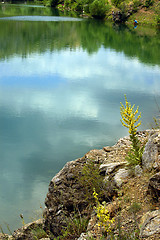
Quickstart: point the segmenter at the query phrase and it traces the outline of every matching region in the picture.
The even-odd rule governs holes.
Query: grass
[[[159,2],[158,0],[155,0],[153,6],[148,7],[150,8],[145,8],[145,7],[141,9],[137,12],[132,15],[129,19],[128,21],[129,25],[131,22],[132,24],[135,19],[137,20],[139,25],[140,25],[156,26],[157,25],[156,18],[156,13]]]

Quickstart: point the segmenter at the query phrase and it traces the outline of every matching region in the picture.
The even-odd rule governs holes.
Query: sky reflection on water
[[[21,225],[19,214],[23,212],[26,223],[34,215],[32,211],[38,210],[40,213],[40,205],[43,204],[49,182],[54,175],[66,162],[82,156],[91,149],[113,144],[121,137],[127,134],[127,130],[122,127],[120,121],[120,101],[124,102],[124,94],[127,94],[128,100],[140,106],[140,111],[142,111],[142,125],[141,129],[146,129],[153,116],[158,112],[156,102],[160,100],[159,96],[160,82],[160,65],[146,65],[135,57],[127,57],[123,51],[116,52],[114,49],[101,47],[95,52],[90,54],[79,46],[75,49],[67,47],[63,49],[51,51],[47,49],[40,53],[35,51],[27,53],[24,59],[20,54],[15,54],[0,60],[0,68],[1,72],[0,79],[0,155],[1,166],[0,171],[0,223],[8,222],[12,230]]]

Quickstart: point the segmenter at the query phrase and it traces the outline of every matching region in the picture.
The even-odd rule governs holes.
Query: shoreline
[[[136,196],[136,202],[141,205],[141,211],[138,210],[137,215],[137,222],[140,229],[140,235],[139,240],[145,236],[145,240],[159,239],[160,233],[160,228],[156,228],[152,229],[152,235],[147,235],[146,230],[148,226],[145,223],[144,219],[151,215],[155,214],[152,219],[146,221],[151,221],[158,217],[157,221],[160,223],[160,210],[159,203],[154,202],[152,198],[157,190],[148,187],[152,185],[152,179],[159,178],[160,176],[160,153],[159,149],[160,145],[160,130],[147,130],[138,132],[138,138],[145,144],[145,148],[143,156],[143,161],[141,167],[137,165],[131,172],[126,166],[126,162],[125,158],[130,146],[130,141],[129,136],[124,137],[119,139],[115,145],[103,147],[103,149],[92,149],[81,158],[66,163],[64,167],[54,176],[49,185],[48,192],[45,201],[46,208],[45,208],[43,218],[25,225],[22,228],[15,230],[12,236],[2,235],[9,238],[1,238],[2,234],[0,235],[0,239],[20,240],[35,239],[47,240],[60,239],[69,239],[67,238],[62,238],[63,230],[63,226],[67,227],[72,218],[76,218],[74,206],[77,206],[81,219],[87,217],[87,223],[76,238],[72,236],[72,240],[87,240],[89,236],[97,234],[103,235],[103,231],[97,232],[97,219],[93,208],[89,210],[88,206],[92,203],[93,199],[90,194],[88,201],[85,196],[86,187],[81,180],[83,169],[89,161],[93,161],[95,166],[98,171],[100,170],[100,176],[109,182],[106,199],[110,199],[106,203],[111,216],[114,216],[115,220],[118,216],[120,210],[121,213],[123,230],[126,235],[128,230],[128,225],[129,223],[131,228],[134,228],[134,217],[132,222],[131,219],[132,214],[127,214]],[[87,176],[92,179],[92,183],[96,175],[95,168],[92,169],[93,165],[90,165],[90,170],[93,172]],[[114,226],[113,230],[116,235],[116,226]],[[95,184],[100,180],[97,177]],[[154,221],[150,224],[154,226]],[[125,200],[130,197],[130,200]],[[120,196],[119,194],[123,192]],[[152,210],[150,209],[152,205]]]

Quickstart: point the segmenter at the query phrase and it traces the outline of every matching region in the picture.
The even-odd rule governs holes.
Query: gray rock
[[[10,240],[15,240],[11,235],[0,233],[0,240],[7,240],[5,239]]]
[[[158,155],[160,143],[160,131],[158,130],[156,131],[151,131],[150,134],[148,141],[145,146],[144,152],[142,158],[142,165],[143,169],[151,171],[150,170],[154,167],[152,166],[156,166],[155,162],[156,164],[156,161],[158,165]]]
[[[61,183],[61,179],[59,178],[55,178],[54,181],[55,184],[58,185]]]
[[[105,175],[108,175],[106,174],[111,173],[116,169],[121,166],[123,166],[128,162],[114,162],[116,163],[111,163],[101,164],[100,166],[100,170],[101,174],[103,172],[105,172]]]
[[[160,172],[152,176],[149,180],[148,191],[154,199],[154,200],[158,201],[160,197]]]
[[[140,230],[140,237],[142,238],[149,237],[155,234],[160,234],[160,210],[154,210],[156,211],[148,212],[142,217],[142,226]]]
[[[50,240],[50,238],[42,238],[39,240]]]
[[[87,240],[88,239],[88,235],[86,233],[82,233],[78,239],[76,240]]]
[[[129,170],[128,170],[124,168],[123,169],[119,169],[115,175],[114,178],[115,183],[117,187],[121,187],[124,182],[126,182],[129,175]]]
[[[135,176],[140,177],[142,175],[143,171],[141,167],[139,166],[141,165],[136,165],[135,168]]]
[[[44,223],[44,219],[39,219],[39,220],[29,223],[25,225],[21,228],[20,228],[15,231],[14,230],[13,236],[15,240],[26,240],[31,239],[29,240],[34,240],[35,238],[36,231],[42,229],[43,231]]]

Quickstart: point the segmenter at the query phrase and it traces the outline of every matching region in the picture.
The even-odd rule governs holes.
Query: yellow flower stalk
[[[96,206],[95,208],[97,215],[98,221],[98,225],[99,227],[103,227],[104,228],[106,232],[111,232],[111,227],[114,221],[114,218],[111,219],[110,216],[110,214],[107,208],[105,200],[102,204],[101,204],[98,199],[98,195],[95,190],[95,187],[93,190],[93,195],[96,202]]]
[[[131,105],[128,101],[126,95],[125,96],[125,105],[127,106],[125,106],[120,102],[121,105],[120,110],[121,115],[122,119],[120,119],[121,122],[123,126],[127,127],[128,129],[129,127],[129,134],[136,133],[137,129],[141,124],[141,122],[137,123],[141,117],[141,112],[137,117],[136,119],[136,114],[138,114],[139,106],[134,112],[135,103],[132,107]]]
[[[141,164],[143,151],[144,147],[141,147],[141,145],[136,134],[137,132],[137,128],[141,125],[141,121],[139,122],[137,121],[139,121],[141,117],[141,112],[138,116],[139,107],[136,108],[136,110],[134,110],[135,106],[135,103],[132,107],[130,101],[129,103],[125,94],[125,107],[120,101],[121,106],[120,108],[120,112],[122,119],[120,119],[121,122],[123,126],[127,127],[129,129],[130,139],[132,143],[130,152],[129,153],[127,159],[131,165]]]

